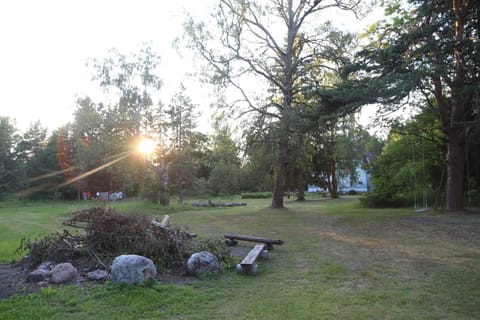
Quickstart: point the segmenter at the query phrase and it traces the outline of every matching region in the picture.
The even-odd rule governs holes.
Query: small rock
[[[26,271],[30,269],[31,268],[31,264],[30,257],[31,256],[27,255],[26,256],[22,258],[21,262],[21,266],[24,272],[25,271]]]
[[[156,278],[157,274],[157,270],[152,260],[142,256],[136,255],[122,255],[116,257],[112,263],[111,272],[111,278],[112,282],[117,283],[138,284],[142,283],[149,278]]]
[[[52,273],[51,271],[44,269],[36,269],[28,274],[26,281],[30,283],[31,282],[41,282],[51,277]]]
[[[45,262],[44,262],[37,267],[37,269],[41,269],[45,270],[52,271],[53,269],[56,265],[56,263],[51,261],[47,261]]]
[[[108,276],[108,272],[104,270],[97,269],[97,270],[92,271],[87,274],[87,278],[90,280],[97,280],[95,281],[105,280]]]
[[[76,278],[78,274],[77,270],[72,264],[68,263],[60,263],[53,268],[52,273],[52,282],[56,284],[65,283],[73,280],[76,279]]]
[[[203,273],[208,272],[213,272],[219,270],[220,264],[217,258],[211,253],[206,251],[196,253],[192,254],[187,263],[187,268],[188,274],[198,276]]]

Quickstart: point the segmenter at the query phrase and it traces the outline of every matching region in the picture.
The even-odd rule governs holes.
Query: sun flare
[[[154,151],[156,145],[155,141],[152,140],[148,138],[142,138],[139,143],[138,145],[138,149],[141,153],[148,154]]]

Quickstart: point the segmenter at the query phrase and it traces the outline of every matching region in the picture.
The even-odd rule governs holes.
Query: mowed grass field
[[[187,207],[169,211],[171,224],[185,227],[203,237],[220,237],[225,233],[237,233],[285,240],[285,245],[275,247],[268,260],[259,260],[259,275],[254,277],[236,275],[234,268],[188,283],[128,287],[109,284],[94,286],[72,286],[44,288],[40,293],[14,296],[0,301],[0,319],[480,319],[480,214],[467,214],[413,213],[411,209],[368,209],[359,206],[357,197],[346,197],[335,200],[311,196],[307,202],[286,202],[287,210],[269,210],[270,200],[249,200],[246,207],[193,210]],[[85,205],[81,203],[39,203],[26,206],[0,205],[0,258],[5,262],[17,257],[12,252],[22,237],[62,229],[61,222],[69,218],[70,212]],[[135,214],[141,213],[159,217],[163,216],[162,208],[142,202],[117,203],[118,210]],[[240,246],[246,250],[254,244],[239,242]]]

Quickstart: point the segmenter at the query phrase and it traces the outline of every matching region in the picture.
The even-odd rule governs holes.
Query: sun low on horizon
[[[150,138],[144,137],[142,138],[141,138],[137,146],[137,149],[140,153],[145,154],[149,154],[153,152],[155,150],[156,146],[156,142]]]

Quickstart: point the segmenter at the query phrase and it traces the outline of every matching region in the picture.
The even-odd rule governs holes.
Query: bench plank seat
[[[242,261],[240,264],[242,265],[242,267],[248,266],[254,264],[256,260],[261,253],[265,248],[265,245],[261,244],[258,244],[252,249]]]

